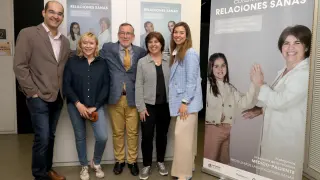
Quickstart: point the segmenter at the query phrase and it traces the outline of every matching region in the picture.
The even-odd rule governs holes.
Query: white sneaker
[[[158,170],[160,175],[164,176],[168,175],[168,171],[165,166],[163,162],[157,162],[157,164]]]
[[[89,166],[83,166],[81,171],[80,174],[80,179],[83,180],[89,180],[90,176],[89,178],[88,167]]]
[[[151,167],[149,166],[147,166],[143,168],[142,169],[139,175],[139,179],[142,180],[147,180],[149,177],[151,173]]]
[[[104,177],[104,173],[101,168],[101,167],[100,163],[99,165],[95,165],[92,159],[91,164],[91,168],[94,169],[95,173],[96,171],[96,177],[99,178],[103,178]]]

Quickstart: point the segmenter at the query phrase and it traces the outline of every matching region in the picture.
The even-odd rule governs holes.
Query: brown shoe
[[[65,177],[60,175],[56,172],[54,170],[50,170],[48,173],[49,178],[52,180],[66,180],[66,178]]]

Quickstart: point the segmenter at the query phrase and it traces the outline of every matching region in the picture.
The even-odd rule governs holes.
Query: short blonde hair
[[[84,33],[81,37],[78,42],[77,49],[77,55],[81,57],[85,55],[83,54],[82,50],[81,45],[83,41],[84,38],[90,38],[94,39],[97,45],[94,55],[94,57],[95,57],[99,56],[99,50],[98,45],[99,45],[97,37],[92,33],[91,32],[88,32]]]

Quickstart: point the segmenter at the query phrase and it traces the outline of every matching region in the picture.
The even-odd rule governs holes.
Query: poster
[[[99,49],[101,49],[104,43],[112,41],[111,28],[112,24],[111,19],[111,0],[92,0],[88,1],[80,0],[67,0],[67,36],[70,42],[71,50],[76,50],[77,41],[79,40],[79,36],[83,33],[87,32],[91,32],[95,34],[98,38],[99,42]]]
[[[11,44],[10,42],[6,42],[2,41],[4,42],[0,42],[0,56],[11,56],[12,52],[11,54]]]
[[[169,53],[169,48],[171,37],[171,33],[174,26],[177,22],[181,21],[181,4],[167,3],[144,2],[141,2],[141,22],[140,29],[141,27],[140,42],[140,47],[146,49],[145,40],[145,38],[148,34],[150,32],[156,31],[161,33],[163,36],[165,40],[165,44],[164,53]]]
[[[245,108],[235,108],[234,116],[220,116],[218,124],[212,123],[213,116],[211,106],[208,101],[211,86],[208,80],[207,97],[206,122],[203,169],[206,172],[216,176],[242,180],[249,179],[301,180],[303,165],[304,140],[306,117],[303,118],[306,113],[307,105],[306,100],[297,105],[301,108],[290,115],[283,112],[291,110],[282,106],[273,109],[260,101],[253,102],[253,106]],[[290,80],[276,81],[279,71],[280,76],[286,66],[286,59],[280,50],[282,46],[278,47],[278,43],[281,33],[289,26],[302,25],[312,30],[314,0],[279,0],[253,1],[226,0],[222,1],[212,1],[211,7],[209,57],[216,53],[223,53],[228,63],[229,82],[240,92],[244,94],[250,91],[250,70],[253,64],[261,64],[265,83],[272,88],[277,88],[281,85],[285,85]],[[252,119],[245,119],[241,112],[254,106],[265,107],[267,112]],[[288,157],[295,152],[302,160],[293,162],[296,158]],[[282,120],[270,118],[277,113],[283,115]],[[216,153],[214,157],[205,152],[213,149]],[[222,104],[224,110],[232,108],[230,104]],[[220,127],[220,131],[212,131],[212,127]],[[307,86],[309,82],[307,78],[302,83]],[[273,136],[274,148],[270,145]],[[302,42],[295,41],[296,45]],[[285,80],[289,75],[283,76]],[[296,112],[300,118],[298,121]],[[212,103],[221,103],[216,101]],[[304,12],[303,14],[296,12]]]

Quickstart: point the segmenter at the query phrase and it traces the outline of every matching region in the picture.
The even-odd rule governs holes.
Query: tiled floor
[[[31,135],[0,135],[0,157],[1,161],[0,174],[0,180],[32,180],[31,171],[31,151],[33,136]],[[201,123],[199,126],[198,157],[196,160],[196,170],[193,177],[193,180],[215,180],[216,178],[201,172],[202,163],[203,141],[203,126]],[[130,173],[127,167],[126,167],[121,175],[116,176],[112,173],[113,165],[103,165],[103,169],[106,175],[104,179],[113,180],[123,180],[138,179],[138,177],[133,177]],[[80,167],[61,167],[54,169],[67,177],[67,180],[79,180]],[[159,175],[156,168],[154,168],[152,175],[149,179],[152,180],[168,180],[172,178],[169,176],[164,177]],[[91,172],[91,180],[96,180],[93,172]],[[170,170],[171,162],[165,162]],[[143,165],[139,164],[140,168]]]
[[[0,135],[0,158],[2,162],[0,169],[0,180],[32,180],[31,169],[31,152],[33,137],[33,135],[27,135]],[[196,160],[196,170],[194,174],[193,179],[198,180],[215,180],[216,178],[201,172],[202,164],[202,160],[203,144],[203,126],[199,124],[198,158]],[[140,179],[131,175],[127,166],[122,174],[117,176],[113,174],[112,170],[114,165],[102,165],[106,177],[103,179],[114,180],[121,180]],[[67,177],[67,180],[79,180],[80,167],[59,167],[54,169],[60,173]],[[154,165],[154,169],[149,179],[152,180],[168,180],[172,178],[169,176],[164,177],[159,175],[155,166]],[[96,180],[94,172],[90,172],[91,177],[90,180]],[[165,162],[170,170],[171,162]],[[139,167],[142,167],[142,164],[139,164]]]

